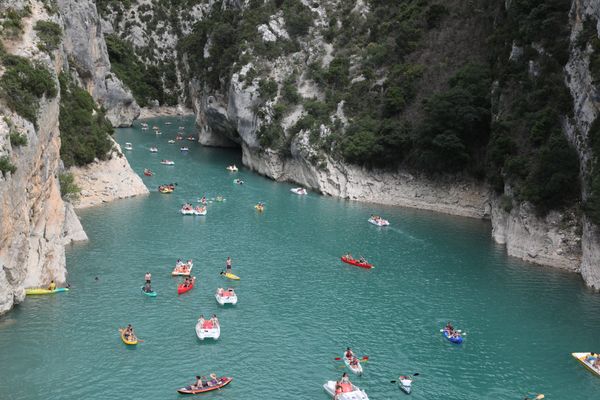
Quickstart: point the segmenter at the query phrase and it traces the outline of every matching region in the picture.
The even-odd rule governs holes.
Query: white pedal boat
[[[141,129],[144,130],[148,130],[148,124],[146,123],[141,123]]]
[[[124,145],[125,150],[133,150],[133,148],[132,143],[128,142]]]
[[[403,391],[407,394],[410,394],[412,390],[412,378],[404,376],[400,376],[398,379],[398,383],[399,389]]]
[[[323,386],[324,389],[330,396],[336,400],[368,400],[368,397],[365,391],[360,389],[351,383],[352,391],[344,392],[335,397],[335,393],[336,381],[327,381]]]
[[[153,153],[157,153],[158,152],[158,148],[156,147],[152,147],[148,150]]]
[[[233,165],[234,166],[229,165],[231,166],[226,167],[227,170],[231,172],[238,172],[238,170],[237,166]]]
[[[298,195],[306,195],[307,193],[306,189],[305,189],[301,187],[297,188],[294,188],[290,189],[290,191]]]
[[[164,165],[173,165],[175,164],[174,161],[168,160],[161,160],[160,163]]]
[[[207,215],[207,211],[206,207],[195,207],[197,208],[192,208],[188,209],[184,208],[180,209],[180,213],[183,215],[203,216]]]
[[[186,263],[180,264],[175,266],[173,271],[172,272],[172,276],[190,276],[192,268],[193,268],[193,264],[192,260],[188,260],[188,262]]]
[[[196,332],[197,336],[200,340],[204,340],[206,338],[218,339],[220,336],[220,324],[214,324],[209,320],[205,320],[203,324],[199,321],[196,325]]]
[[[172,139],[167,141],[169,142],[167,143],[171,144],[175,144],[176,142],[176,141]]]
[[[382,218],[375,219],[373,218],[369,218],[368,222],[377,226],[386,226],[390,225],[389,221],[386,220]]]
[[[180,151],[184,152],[185,151],[189,151],[189,148],[187,147],[180,147]]]
[[[354,374],[358,375],[362,375],[363,371],[363,368],[359,360],[358,364],[355,366],[350,365],[351,360],[346,357],[344,352],[342,358],[345,364]]]
[[[221,305],[229,304],[233,305],[237,304],[238,300],[237,296],[234,290],[230,288],[226,290],[222,288],[218,288],[216,293],[215,294],[216,301]]]

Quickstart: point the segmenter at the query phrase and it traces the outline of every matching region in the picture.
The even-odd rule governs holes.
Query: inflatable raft
[[[446,329],[444,329],[442,333],[445,338],[449,341],[456,344],[460,344],[463,342],[463,338],[460,334],[456,337],[452,337]]]
[[[124,344],[125,343],[127,345],[137,345],[138,343],[138,341],[137,337],[133,336],[135,337],[132,339],[126,339],[124,335],[125,329],[121,328],[119,330],[120,336]]]

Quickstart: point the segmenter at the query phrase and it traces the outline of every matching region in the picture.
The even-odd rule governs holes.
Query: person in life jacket
[[[48,287],[48,290],[54,291],[56,289],[56,285],[54,281],[52,279]]]

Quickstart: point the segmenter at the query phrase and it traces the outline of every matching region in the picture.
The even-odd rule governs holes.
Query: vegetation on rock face
[[[27,136],[16,131],[11,129],[9,136],[11,146],[16,147],[27,145]]]
[[[53,76],[44,66],[33,64],[25,58],[18,56],[7,54],[0,48],[0,60],[5,70],[4,74],[0,78],[0,94],[10,109],[36,125],[36,121],[40,100],[44,95],[48,98],[54,98],[57,94],[57,90]]]
[[[29,6],[27,6],[21,10],[14,8],[10,8],[5,11],[0,17],[0,35],[9,38],[13,38],[19,36],[23,31],[23,26],[22,19],[30,15],[31,14],[31,10]]]
[[[49,21],[44,21],[40,20],[35,23],[34,29],[42,42],[37,46],[43,51],[49,52],[53,50],[57,49],[60,44],[62,36],[62,31],[61,27],[57,24],[53,22]]]
[[[61,196],[64,200],[70,201],[74,201],[78,199],[80,194],[81,190],[76,184],[74,179],[74,175],[71,173],[60,173],[59,176],[59,182],[60,186]]]
[[[106,118],[103,110],[97,107],[92,97],[84,90],[80,88],[71,80],[67,74],[62,73],[59,77],[61,92],[60,114],[59,119],[61,134],[61,157],[66,167],[87,165],[97,158],[101,160],[107,159],[112,148],[112,142],[109,137],[114,131],[111,124]]]
[[[5,178],[8,172],[13,173],[17,170],[15,165],[11,163],[10,158],[6,155],[2,156],[0,156],[0,171]]]

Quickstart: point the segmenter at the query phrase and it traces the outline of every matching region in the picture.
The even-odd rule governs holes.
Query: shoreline
[[[140,114],[136,120],[142,120],[160,117],[171,116],[193,116],[194,114],[193,110],[182,106],[181,104],[176,106],[169,106],[147,107],[141,107]]]

